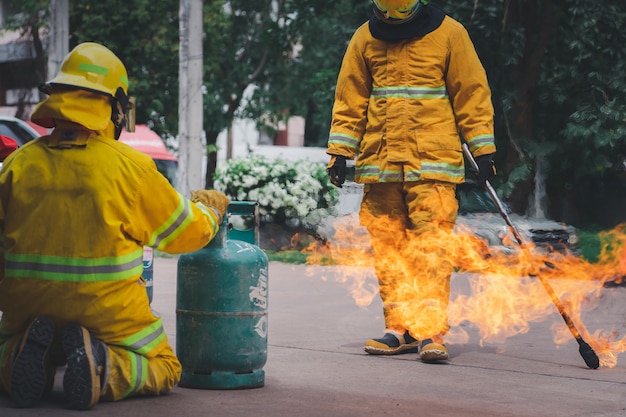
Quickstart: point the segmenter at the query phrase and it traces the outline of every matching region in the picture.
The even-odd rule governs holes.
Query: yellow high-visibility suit
[[[411,326],[391,314],[392,308],[398,302],[397,285],[405,267],[391,262],[394,253],[407,244],[405,238],[436,231],[452,231],[458,208],[455,196],[455,185],[464,181],[464,165],[460,135],[464,138],[474,156],[495,153],[493,118],[493,107],[486,75],[467,32],[462,25],[432,6],[424,6],[415,21],[397,25],[384,24],[373,17],[356,30],[346,50],[338,78],[327,153],[355,160],[355,181],[365,185],[360,214],[361,222],[370,232],[375,259],[375,268],[385,311],[385,323],[388,329],[404,330]],[[415,303],[438,304],[441,314],[422,329],[417,325],[410,329],[416,337],[427,337],[447,329],[445,310],[449,295],[449,281],[453,265],[442,258],[441,264],[433,270],[417,272],[425,287],[437,288]],[[400,224],[401,232],[381,222],[383,215]],[[413,229],[408,236],[403,229]],[[408,256],[401,256],[406,263]]]
[[[70,92],[51,94],[34,112],[32,120],[54,120],[56,128],[50,135],[39,138],[23,146],[5,161],[0,174],[0,236],[2,247],[0,254],[0,387],[9,392],[12,359],[19,337],[35,317],[48,316],[55,321],[56,332],[53,349],[59,345],[61,331],[67,323],[76,322],[86,327],[93,336],[108,345],[108,365],[101,400],[113,401],[140,394],[158,394],[170,391],[180,378],[181,366],[168,341],[161,321],[150,309],[145,283],[141,277],[143,245],[170,253],[181,253],[197,250],[208,244],[219,228],[218,215],[201,204],[195,204],[178,193],[158,171],[152,158],[114,139],[109,98],[80,90]]]

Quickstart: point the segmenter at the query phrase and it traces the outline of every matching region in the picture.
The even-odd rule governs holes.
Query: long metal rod
[[[548,283],[547,279],[540,275],[535,277],[539,279],[546,291],[548,293],[561,316],[564,320],[567,326],[579,345],[579,352],[589,368],[596,369],[599,367],[599,359],[589,344],[585,342],[580,333],[565,310],[561,301],[558,297],[552,286]],[[497,195],[491,183],[487,180],[484,185],[487,192],[505,221],[519,245],[524,250],[528,250],[528,246],[509,216],[505,207],[500,199]],[[478,172],[479,168],[467,144],[463,143],[462,148],[464,154],[475,172]],[[554,268],[553,265],[546,263],[547,267]]]

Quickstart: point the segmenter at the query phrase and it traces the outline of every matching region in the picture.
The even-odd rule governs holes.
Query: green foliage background
[[[537,187],[545,187],[548,199],[544,203],[549,217],[578,225],[609,227],[626,220],[626,142],[624,128],[626,117],[626,30],[626,1],[608,0],[599,3],[586,0],[490,0],[470,1],[434,0],[430,3],[441,8],[467,27],[489,76],[495,106],[498,178],[495,185],[517,213],[529,211]],[[306,118],[305,143],[310,146],[325,146],[336,77],[346,45],[355,29],[370,17],[370,0],[205,0],[204,5],[204,115],[209,161],[208,185],[212,185],[216,137],[237,118],[250,117],[271,134],[290,114]],[[178,114],[178,81],[179,3],[168,0],[111,0],[70,2],[70,47],[82,41],[98,41],[112,48],[126,64],[131,80],[131,91],[138,99],[138,123],[150,122],[159,133],[176,135]],[[40,0],[9,1],[7,28],[45,28],[48,2]]]

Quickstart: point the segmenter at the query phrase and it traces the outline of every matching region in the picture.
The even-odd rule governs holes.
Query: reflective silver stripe
[[[143,267],[142,253],[141,249],[133,253],[115,258],[68,258],[49,256],[6,254],[5,267],[5,277],[16,278],[23,277],[50,281],[71,282],[101,282],[121,280],[139,276]]]
[[[421,176],[421,172],[418,170],[410,170],[406,172],[406,181],[416,181],[420,180]]]
[[[14,270],[23,270],[80,275],[93,275],[117,273],[131,270],[136,267],[143,264],[142,258],[138,258],[124,264],[112,265],[70,265],[48,264],[33,262],[6,260],[6,268]]]
[[[141,353],[146,353],[146,348],[150,346],[151,343],[159,339],[165,334],[161,324],[158,329],[156,329],[152,332],[151,332],[141,339],[129,345],[124,345],[129,349],[136,352]]]
[[[440,163],[422,162],[422,173],[443,174],[455,178],[464,176],[464,170],[459,167],[450,164]]]
[[[132,371],[135,373],[134,382],[135,382],[134,386],[130,387],[132,393],[136,393],[143,387],[145,383],[144,374],[144,365],[143,361],[147,359],[142,356],[143,355],[136,354],[135,369]],[[135,354],[132,351],[131,354]]]
[[[122,398],[126,398],[140,391],[145,385],[146,379],[146,375],[143,373],[147,371],[147,359],[141,355],[131,351],[126,351],[129,356],[130,368],[130,377],[129,386],[125,392],[123,393]]]
[[[389,181],[393,182],[402,181],[403,179],[403,174],[401,170],[387,170],[380,173],[380,178],[381,182],[389,182]]]
[[[467,140],[469,146],[471,151],[474,151],[479,148],[483,146],[490,146],[488,145],[494,146],[495,139],[493,134],[486,134],[484,135],[479,135]]]
[[[448,96],[445,86],[439,87],[419,87],[403,86],[401,87],[376,87],[372,89],[371,95],[376,98],[431,98],[447,98]]]
[[[189,200],[185,199],[181,196],[184,206],[183,210],[177,217],[172,224],[154,238],[154,244],[149,246],[159,247],[160,243],[168,237],[178,229],[187,219],[190,215]]]
[[[378,166],[370,165],[369,166],[357,167],[356,166],[355,171],[356,175],[361,176],[378,176],[380,169]]]
[[[205,204],[201,202],[196,202],[195,205],[212,220],[213,225],[221,224],[223,218],[219,212],[215,207],[207,206],[203,205]],[[218,222],[219,223],[216,224],[214,219],[211,217],[210,213],[213,213]]]
[[[331,132],[328,143],[333,144],[345,145],[353,149],[357,149],[359,142],[359,138],[351,135],[335,132]]]

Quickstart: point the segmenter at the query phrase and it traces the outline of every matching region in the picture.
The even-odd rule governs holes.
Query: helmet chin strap
[[[126,118],[125,113],[121,111],[121,106],[119,102],[115,101],[112,106],[112,110],[113,108],[111,119],[115,127],[114,132],[114,137],[117,141],[121,134],[122,130],[126,124]]]
[[[126,126],[127,121],[126,114],[128,109],[129,99],[128,97],[121,88],[118,88],[114,98],[112,98],[112,112],[111,119],[115,127],[114,135],[116,140],[120,137],[122,129]]]

